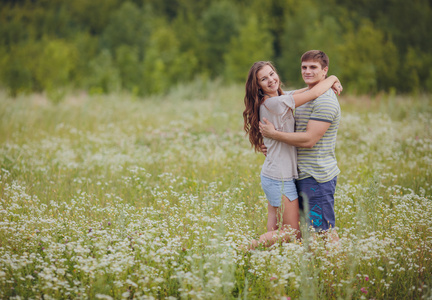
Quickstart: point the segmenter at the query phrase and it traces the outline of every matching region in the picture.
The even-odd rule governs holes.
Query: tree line
[[[290,86],[301,85],[299,56],[308,49],[324,50],[330,56],[330,74],[336,74],[342,81],[348,92],[362,94],[371,94],[380,92],[405,93],[432,91],[432,22],[431,0],[363,0],[355,1],[333,0],[223,0],[219,1],[203,0],[76,0],[72,1],[54,0],[2,0],[0,11],[0,85],[14,96],[24,93],[45,91],[54,98],[67,89],[83,89],[93,93],[107,93],[124,90],[140,96],[164,92],[172,86],[197,79],[223,78],[227,82],[244,82],[250,67],[256,60],[270,60],[275,64],[283,81]]]

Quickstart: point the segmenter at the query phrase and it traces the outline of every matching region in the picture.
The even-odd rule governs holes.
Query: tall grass
[[[242,129],[243,87],[237,86],[227,87],[218,82],[197,82],[190,85],[176,87],[164,96],[140,99],[124,94],[103,96],[71,95],[61,103],[53,104],[40,95],[23,96],[15,100],[0,94],[0,298],[60,299],[64,298],[93,299],[347,299],[355,298],[396,299],[427,298],[432,296],[432,202],[432,102],[429,96],[408,97],[340,98],[343,114],[337,142],[337,157],[341,169],[336,194],[337,227],[342,241],[336,249],[321,239],[306,238],[301,242],[279,243],[267,249],[244,252],[240,247],[265,231],[267,203],[260,186],[259,172],[265,157],[253,152]]]

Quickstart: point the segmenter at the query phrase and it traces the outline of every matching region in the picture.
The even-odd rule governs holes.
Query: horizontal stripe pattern
[[[335,152],[337,133],[341,116],[341,112],[338,100],[334,92],[330,89],[319,97],[297,108],[295,112],[296,128],[296,132],[305,132],[309,120],[314,120],[332,123],[322,138],[311,148],[298,148],[298,158],[299,179],[303,179],[308,177],[312,177],[319,182],[326,182],[337,176],[340,172],[337,163]]]

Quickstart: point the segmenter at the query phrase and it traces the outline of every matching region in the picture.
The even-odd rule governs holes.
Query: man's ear
[[[325,72],[325,76],[327,76],[328,70],[328,66],[324,67],[323,71]]]

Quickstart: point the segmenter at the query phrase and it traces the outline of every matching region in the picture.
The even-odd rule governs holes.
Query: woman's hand
[[[263,136],[268,138],[272,138],[273,134],[276,133],[276,129],[275,129],[274,125],[265,118],[263,118],[263,122],[265,123],[259,122],[259,126],[260,132]]]
[[[266,148],[265,144],[262,144],[260,147],[260,149],[264,156],[267,156],[267,146]]]
[[[335,82],[332,87],[333,91],[338,95],[340,95],[340,94],[343,90],[342,84],[341,84],[339,80],[335,75],[331,75],[330,77],[334,77],[335,78]]]

